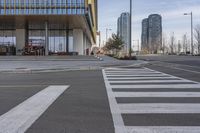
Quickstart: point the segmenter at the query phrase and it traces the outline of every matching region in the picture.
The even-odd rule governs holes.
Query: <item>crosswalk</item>
[[[177,77],[171,75],[145,68],[125,69],[127,68],[108,68],[103,70],[102,70],[106,87],[108,97],[113,120],[116,133],[200,133],[200,83]]]

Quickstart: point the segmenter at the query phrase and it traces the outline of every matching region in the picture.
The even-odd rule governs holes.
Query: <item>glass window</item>
[[[5,4],[4,1],[5,0],[0,0],[0,14],[28,14],[26,15],[31,14],[83,14],[84,12],[84,4],[85,0],[7,0]],[[6,9],[3,8],[6,6]]]
[[[4,1],[0,1],[0,6],[1,10],[0,8],[0,14],[4,14]]]

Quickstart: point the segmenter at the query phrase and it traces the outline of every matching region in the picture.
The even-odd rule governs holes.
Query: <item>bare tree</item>
[[[178,53],[181,53],[182,45],[181,47],[181,42],[182,41],[178,40]]]
[[[195,31],[195,37],[197,44],[198,55],[199,53],[200,55],[200,24],[198,24],[197,26],[196,24]]]
[[[188,41],[189,43],[187,33],[183,35],[182,41],[183,47],[182,45],[183,48],[183,50],[186,54],[188,51]]]
[[[163,33],[162,38],[162,47],[161,49],[163,52],[164,55],[167,51],[167,37],[165,33]]]
[[[174,54],[175,52],[175,46],[176,48],[175,43],[176,39],[174,33],[175,32],[173,32],[170,37],[170,44],[171,54]]]

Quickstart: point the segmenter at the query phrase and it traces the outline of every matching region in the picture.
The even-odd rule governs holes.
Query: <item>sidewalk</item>
[[[96,70],[101,69],[106,67],[119,66],[126,66],[142,64],[146,63],[148,62],[140,61],[141,60],[135,61],[136,60],[130,61],[123,61],[119,60],[106,56],[101,56],[102,60],[102,61],[97,58],[93,56],[56,56],[30,57],[19,56],[13,57],[15,56],[8,57],[10,56],[6,56],[4,57],[0,57],[0,72],[9,72],[20,73],[45,72],[60,71],[79,70]]]
[[[93,56],[0,56],[0,61],[97,61],[98,59]]]

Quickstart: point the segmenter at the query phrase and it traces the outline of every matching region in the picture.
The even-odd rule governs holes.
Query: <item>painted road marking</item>
[[[139,88],[161,88],[159,89],[166,88],[174,89],[177,88],[175,89],[180,88],[196,88],[200,89],[200,84],[179,84],[173,85],[175,84],[161,85],[148,85],[144,84],[146,85],[112,85],[112,88],[117,88],[121,89],[126,88],[134,88],[132,89]]]
[[[155,72],[141,71],[131,71],[125,72],[121,72],[115,71],[117,72],[112,72],[108,71],[108,72],[105,73],[108,74],[135,74],[135,73],[139,74],[137,73],[142,74],[163,74],[159,72]]]
[[[154,127],[148,126],[126,126],[127,132],[128,133],[199,133],[200,131],[200,127],[194,126],[152,126]]]
[[[180,114],[195,114],[200,113],[200,103],[140,103],[117,103],[116,98],[132,98],[136,97],[141,98],[145,97],[152,98],[168,98],[172,97],[177,98],[179,97],[184,98],[200,98],[200,92],[198,92],[200,88],[200,83],[173,76],[171,75],[156,71],[147,68],[135,69],[123,69],[111,68],[109,69],[102,70],[105,83],[112,115],[114,123],[115,131],[117,133],[199,133],[200,127],[182,126],[184,127],[176,126],[172,126],[170,127],[167,125],[163,127],[161,126],[125,126],[124,119],[123,121],[122,115],[131,114],[135,115],[140,114],[153,114],[157,113],[166,114],[175,114],[173,113]],[[161,92],[150,92],[147,90],[144,92],[142,91],[143,89],[160,89]],[[188,91],[184,92],[184,90],[179,92],[173,92],[173,89],[187,89]],[[131,89],[141,89],[141,93],[140,91],[136,92],[132,92]],[[169,92],[162,92],[162,89],[165,89],[168,88]],[[115,92],[114,89],[121,89],[121,92]],[[197,92],[190,92],[190,89],[194,90],[196,88]],[[130,91],[126,91],[126,89],[130,89]],[[112,81],[116,79],[118,81]],[[153,85],[150,83],[156,83]],[[164,83],[170,83],[168,84],[162,84]],[[172,84],[176,82],[178,84]]]
[[[156,74],[148,74],[144,75],[138,74],[127,75],[129,74],[125,75],[124,74],[122,75],[118,74],[120,75],[108,74],[107,77],[138,77],[136,76],[142,77],[140,76],[144,77],[149,76],[150,77],[151,76],[164,77],[168,76],[169,77],[168,75],[163,75],[165,74],[160,75]]]
[[[187,80],[144,80],[130,81],[126,80],[128,81],[110,81],[111,85],[113,83],[170,83],[168,82],[173,83],[193,83]]]
[[[144,71],[146,70],[149,71],[145,68],[137,68],[133,69],[123,68],[108,68],[104,70],[106,71],[104,72],[109,71]],[[154,71],[156,70],[152,70],[150,71]]]
[[[115,129],[115,133],[127,133],[124,123],[123,119],[121,115],[121,113],[116,100],[113,95],[112,88],[111,90],[110,84],[107,79],[106,81],[105,79],[105,84],[108,96],[109,103],[112,115],[114,126]],[[106,78],[106,74],[104,69],[102,70],[104,79]]]
[[[155,114],[182,114],[180,113],[187,114],[196,114],[200,113],[200,104],[191,104],[193,103],[187,104],[183,103],[179,104],[175,103],[156,103],[138,103],[134,104],[120,104],[118,105],[121,111],[121,113],[126,114],[150,114],[148,113]]]
[[[106,76],[105,80],[109,80],[107,79],[112,80],[118,79],[121,80],[119,79],[126,80],[124,79],[129,80],[139,80],[152,79],[150,80],[157,79],[157,80],[161,79],[159,80],[164,79],[177,79],[178,81],[178,78],[172,77],[123,77],[111,78],[107,78]]]
[[[39,85],[0,85],[0,88],[24,88],[37,87],[45,86],[49,86],[50,85],[41,84]]]
[[[113,92],[113,96],[116,97],[166,97],[164,98],[171,97],[189,97],[187,98],[192,97],[200,97],[200,92]]]
[[[0,133],[23,133],[40,117],[55,100],[67,89],[70,87],[68,86],[50,86],[39,92],[22,103],[12,109],[6,113],[1,116],[0,117]]]

